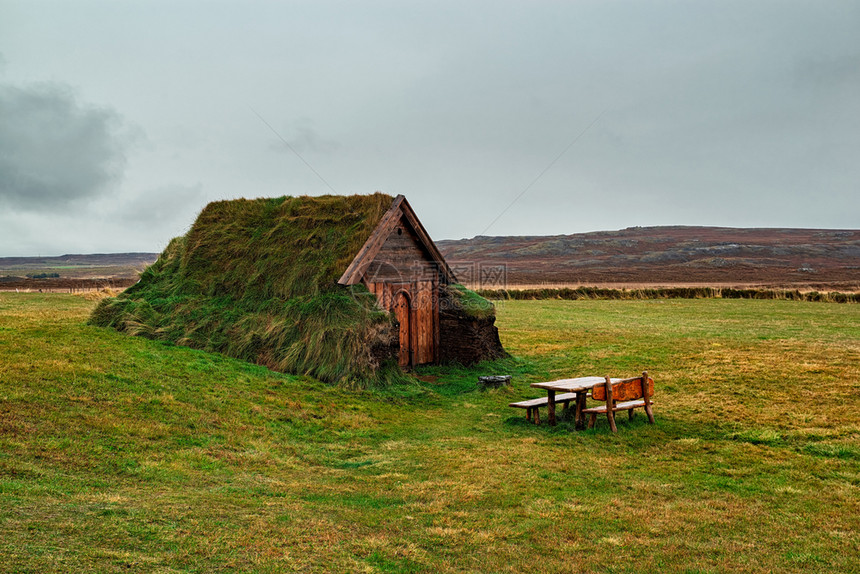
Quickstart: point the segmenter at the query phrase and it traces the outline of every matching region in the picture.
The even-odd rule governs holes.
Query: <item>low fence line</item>
[[[26,279],[15,277],[0,277],[0,291],[5,292],[34,293],[65,293],[69,294],[99,291],[106,289],[121,291],[137,282],[137,278],[70,278]]]
[[[807,301],[844,303],[860,303],[860,293],[826,292],[779,289],[747,289],[708,287],[644,288],[624,289],[589,287],[572,288],[508,289],[479,289],[475,291],[484,298],[495,300],[529,300],[552,299],[574,300],[585,299],[623,300],[650,299],[670,299],[674,298],[685,299],[710,298]]]
[[[121,292],[128,287],[112,287],[108,286],[104,287],[56,287],[34,288],[30,287],[26,288],[17,288],[0,286],[0,292],[22,293],[48,293],[71,294],[86,293],[106,291],[112,291]]]

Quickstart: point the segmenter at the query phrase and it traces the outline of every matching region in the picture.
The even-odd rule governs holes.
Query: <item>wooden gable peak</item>
[[[422,247],[437,266],[446,283],[456,283],[456,279],[452,271],[404,196],[398,194],[387,212],[382,216],[377,226],[338,281],[341,285],[353,285],[360,282],[370,264],[376,257],[391,233],[404,217],[413,229]]]

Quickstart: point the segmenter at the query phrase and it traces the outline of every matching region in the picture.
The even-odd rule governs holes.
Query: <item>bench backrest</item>
[[[654,396],[654,383],[653,379],[646,376],[627,379],[613,383],[611,391],[613,401],[618,402],[640,399],[645,396],[642,383],[643,379],[647,379],[647,384],[645,387],[648,397]],[[592,399],[603,401],[607,400],[607,392],[606,385],[597,385],[592,390]]]

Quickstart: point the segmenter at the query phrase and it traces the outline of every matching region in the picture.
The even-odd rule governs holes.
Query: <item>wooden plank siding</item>
[[[439,336],[439,301],[440,269],[425,247],[408,218],[404,215],[390,231],[373,259],[367,266],[362,280],[371,292],[375,294],[381,306],[392,313],[400,293],[404,292],[410,301],[409,329],[405,331],[410,335],[409,347],[412,365],[438,362]],[[408,363],[401,355],[401,365]]]
[[[412,365],[437,362],[439,321],[438,316],[438,283],[431,281],[417,281],[413,282],[379,282],[367,284],[369,290],[376,295],[381,306],[393,313],[398,294],[405,293],[410,300],[410,309],[411,339],[409,347],[413,354]]]
[[[364,284],[375,294],[380,305],[389,312],[406,319],[400,331],[411,340],[405,347],[401,346],[400,363],[411,365],[439,362],[441,355],[440,285],[456,282],[456,278],[404,196],[398,195],[375,229],[338,281],[342,285]],[[397,298],[402,291],[409,302],[409,316],[403,316],[404,298]],[[404,359],[404,352],[410,358]]]
[[[416,360],[417,364],[423,364],[435,362],[435,344],[434,305],[433,301],[434,285],[433,281],[419,281],[416,286],[416,294],[414,298],[416,342],[417,355]]]
[[[423,252],[423,257],[426,261],[435,263],[437,273],[446,284],[456,282],[456,278],[445,260],[417,217],[404,196],[398,194],[391,207],[383,216],[375,229],[338,281],[338,283],[345,285],[353,285],[359,283],[368,283],[369,279],[367,271],[370,264],[377,259],[380,251],[390,238],[392,233],[398,226],[403,230],[408,230],[412,238],[418,242]]]
[[[402,217],[402,206],[405,201],[404,196],[398,196],[389,209],[383,216],[374,231],[338,281],[342,284],[355,284],[361,282],[368,283],[362,280],[366,274],[367,267],[375,257],[377,253],[387,239],[390,233],[399,222]]]
[[[365,283],[376,282],[410,282],[425,279],[435,279],[438,274],[437,266],[422,247],[417,235],[405,221],[401,220],[390,232],[376,255],[367,267],[363,279]]]

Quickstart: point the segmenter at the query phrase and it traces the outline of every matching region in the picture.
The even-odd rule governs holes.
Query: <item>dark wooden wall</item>
[[[368,267],[363,279],[364,283],[389,282],[406,282],[438,279],[439,274],[436,265],[422,247],[415,234],[407,223],[402,218],[400,225],[396,226],[385,241],[377,255]]]
[[[416,235],[404,218],[392,231],[365,273],[363,282],[375,295],[383,308],[392,312],[396,294],[404,290],[411,302],[412,339],[410,345],[413,352],[413,364],[422,364],[438,362],[439,336],[439,288],[441,276],[434,262],[421,246]]]

